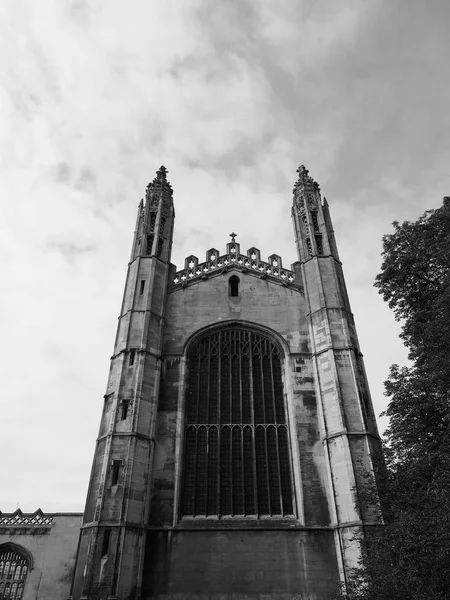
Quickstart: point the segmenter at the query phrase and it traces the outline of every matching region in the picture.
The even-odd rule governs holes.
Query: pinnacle
[[[160,179],[166,180],[166,177],[168,172],[165,166],[163,164],[157,172],[157,178]]]
[[[172,195],[172,188],[167,178],[168,171],[163,164],[156,172],[156,176],[151,183],[148,184],[146,190],[146,196],[147,198],[150,192],[163,189],[171,195]]]
[[[294,184],[294,188],[293,192],[295,193],[296,189],[301,185],[305,186],[306,185],[313,186],[319,193],[320,188],[316,181],[309,175],[309,171],[304,165],[300,165],[297,170],[298,176],[298,181]]]

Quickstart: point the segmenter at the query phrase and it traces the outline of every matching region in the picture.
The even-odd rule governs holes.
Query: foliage
[[[340,597],[350,600],[443,600],[450,597],[450,318],[450,198],[444,198],[443,207],[427,212],[415,222],[394,223],[394,233],[384,236],[382,269],[374,284],[393,310],[397,319],[402,321],[402,338],[408,349],[412,365],[407,367],[392,366],[385,388],[390,401],[385,413],[390,419],[386,435],[385,452],[387,468],[386,479],[382,492],[385,526],[372,531],[367,537],[364,560],[347,589]]]
[[[380,274],[376,277],[375,284],[383,298],[394,311],[397,320],[404,320],[402,338],[409,349],[411,360],[427,358],[430,349],[433,354],[439,351],[439,342],[443,341],[443,331],[437,340],[432,333],[437,334],[436,325],[445,321],[447,332],[450,325],[450,308],[448,303],[450,290],[450,197],[445,197],[442,208],[427,211],[415,222],[393,223],[395,233],[383,236],[383,261]]]

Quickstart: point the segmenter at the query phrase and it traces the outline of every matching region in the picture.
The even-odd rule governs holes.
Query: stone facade
[[[66,600],[70,591],[73,570],[83,516],[79,513],[65,513],[45,514],[39,510],[32,514],[24,514],[19,510],[11,514],[0,513],[0,598],[27,600],[34,600],[38,598],[44,600]],[[20,567],[14,561],[14,557],[19,557]]]
[[[216,248],[207,249],[204,262],[192,255],[186,258],[184,268],[178,271],[170,262],[174,214],[173,193],[162,166],[140,205],[105,403],[93,468],[73,588],[73,598],[144,598],[224,600],[237,598],[326,600],[332,596],[358,563],[363,530],[379,518],[378,502],[362,502],[364,487],[374,481],[373,457],[380,450],[378,433],[327,204],[307,170],[300,166],[294,190],[292,214],[299,261],[287,270],[276,253],[263,260],[257,247],[242,251],[234,233],[223,254]],[[267,418],[267,402],[273,402],[281,416]],[[258,353],[257,344],[272,348],[275,357]],[[244,415],[244,403],[252,403],[252,417]],[[288,436],[289,454],[279,439]],[[265,418],[254,416],[264,403]],[[228,402],[231,408],[225,418],[223,406]]]
[[[173,192],[162,166],[140,203],[86,505],[70,596],[74,600],[291,600],[330,600],[361,558],[360,545],[365,529],[379,521],[379,505],[373,493],[369,504],[364,489],[375,481],[373,462],[380,445],[362,359],[326,200],[304,166],[299,168],[293,195],[292,215],[299,261],[286,268],[276,253],[263,260],[257,247],[242,251],[234,233],[224,251],[208,248],[203,262],[191,254],[180,271],[170,263],[174,218]]]

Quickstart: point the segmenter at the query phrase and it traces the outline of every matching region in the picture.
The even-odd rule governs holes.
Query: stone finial
[[[156,171],[156,176],[151,183],[149,183],[146,189],[146,200],[151,199],[152,192],[163,191],[171,198],[173,193],[171,185],[167,179],[167,170],[163,164],[157,172]]]
[[[167,186],[171,190],[171,186],[167,179],[167,176],[168,172],[164,165],[163,164],[157,172],[156,171],[156,176],[153,181],[152,183],[155,185],[159,184],[162,186]]]
[[[309,175],[309,171],[304,165],[300,165],[297,170],[298,176],[298,180],[294,185],[293,194],[297,191],[300,186],[307,187],[311,188],[320,193],[320,188],[317,182]]]
[[[304,165],[300,165],[296,171],[299,175],[299,179],[304,179],[302,178],[308,177],[309,171]]]
[[[162,182],[166,182],[167,178],[167,174],[168,172],[164,165],[162,165],[156,174],[156,178],[157,180]]]

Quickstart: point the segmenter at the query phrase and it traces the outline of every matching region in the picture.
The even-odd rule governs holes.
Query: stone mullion
[[[239,377],[239,384],[240,406],[240,420],[243,424],[243,399],[242,376],[242,351],[243,341],[241,338],[245,335],[240,330],[239,335],[239,353],[238,357],[239,361],[239,367],[238,371]]]
[[[259,358],[260,366],[260,376],[261,390],[262,400],[264,415],[264,425],[263,429],[264,433],[264,443],[265,461],[266,483],[268,502],[269,510],[269,514],[272,515],[272,507],[270,491],[270,477],[268,459],[268,448],[267,425],[266,396],[265,392],[263,362],[264,345],[264,341],[260,339],[260,354]]]
[[[211,343],[208,339],[208,354],[207,359],[208,365],[207,374],[208,372],[207,385],[207,389],[206,410],[206,422],[209,426],[210,422],[210,414],[211,392]]]
[[[222,332],[219,332],[218,337],[218,406],[217,420],[218,424],[218,445],[217,453],[218,451],[217,472],[217,492],[218,496],[217,501],[217,508],[219,516],[221,515],[221,452],[222,426],[223,428],[221,417],[221,354],[222,336]]]
[[[256,464],[256,427],[254,411],[254,406],[255,400],[254,396],[253,373],[253,334],[249,332],[249,378],[250,376],[249,386],[251,418],[252,446],[252,468],[254,496],[254,514],[259,516],[258,493],[258,482]]]
[[[275,432],[276,445],[276,453],[277,463],[276,461],[277,469],[277,475],[279,490],[281,513],[284,517],[284,509],[282,489],[281,474],[280,460],[279,449],[279,439],[278,434],[279,426],[275,424],[274,428]]]
[[[260,371],[259,370],[260,376],[261,394],[261,398],[263,410],[263,420],[264,424],[267,424],[267,415],[266,404],[265,387],[264,383],[263,360],[263,344],[261,339],[260,341],[260,354],[258,358],[259,359]]]
[[[232,417],[233,401],[232,378],[232,341],[230,335],[230,349],[228,357],[229,383],[228,391],[229,395],[229,414],[230,436],[229,468],[230,472],[230,484],[231,488],[230,497],[231,515],[234,515],[234,510],[233,485],[234,481],[233,464],[233,430]]]
[[[195,517],[197,513],[197,484],[198,452],[198,447],[199,429],[198,425],[193,425],[193,429],[195,433],[195,446],[193,454],[194,459],[193,470],[194,479],[193,482],[193,498],[192,502],[193,510],[193,516]]]
[[[272,516],[272,506],[270,490],[270,477],[268,459],[268,429],[266,425],[263,426],[264,435],[264,439],[265,461],[266,481],[267,495],[268,501],[269,515]]]
[[[199,348],[198,364],[199,366],[196,376],[197,380],[196,384],[195,411],[195,417],[193,420],[195,424],[199,424],[199,415],[200,393],[200,381],[202,366],[202,362],[201,349]]]
[[[209,470],[210,458],[209,451],[210,431],[211,429],[209,416],[210,414],[209,406],[210,408],[210,384],[211,376],[210,378],[211,355],[211,343],[208,339],[207,344],[208,353],[207,358],[208,367],[207,371],[208,373],[206,393],[206,414],[205,418],[206,422],[206,473],[205,496],[205,515],[209,514],[208,513],[209,485]]]
[[[270,372],[271,388],[272,396],[272,400],[274,420],[273,421],[275,425],[277,422],[277,412],[276,407],[275,390],[273,374],[273,348],[271,343],[269,346],[269,350],[268,357],[269,355]]]
[[[244,426],[243,422],[244,418],[243,399],[242,376],[242,353],[243,345],[245,341],[245,336],[244,332],[240,331],[239,334],[239,388],[240,396],[241,434],[241,442],[240,446],[241,456],[241,491],[242,497],[243,515],[246,512],[245,507],[245,467],[244,444]]]

